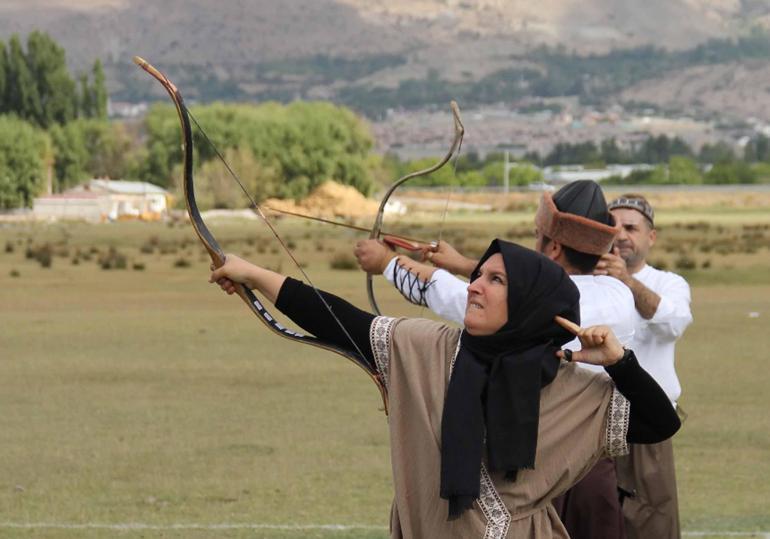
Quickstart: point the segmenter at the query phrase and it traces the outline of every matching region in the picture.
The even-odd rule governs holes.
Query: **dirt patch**
[[[379,206],[378,202],[367,198],[354,188],[331,181],[327,181],[319,186],[306,198],[298,202],[291,200],[269,199],[264,201],[263,206],[274,209],[310,215],[315,217],[330,218],[354,218],[372,216],[376,214]]]

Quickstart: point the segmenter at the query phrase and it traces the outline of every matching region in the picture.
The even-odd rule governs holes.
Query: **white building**
[[[548,166],[542,169],[544,181],[558,185],[570,183],[579,180],[592,180],[598,182],[613,177],[625,178],[635,171],[648,171],[654,168],[652,165],[644,164],[632,164],[626,165],[616,164],[612,164],[600,169],[592,169],[579,165]]]
[[[103,179],[93,179],[81,185],[59,194],[48,195],[36,198],[33,205],[33,214],[38,219],[69,219],[96,222],[137,219],[142,220],[159,220],[167,215],[169,192],[151,183]]]

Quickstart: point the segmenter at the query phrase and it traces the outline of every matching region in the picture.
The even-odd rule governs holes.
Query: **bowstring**
[[[453,192],[454,183],[451,183],[449,187],[447,196],[440,225],[437,243],[437,247],[439,246],[443,238],[443,231],[447,216],[451,196]],[[462,135],[461,135],[457,150],[452,160],[452,173],[453,179],[457,179],[457,166],[462,149],[464,138],[464,130]],[[420,310],[420,318],[423,318],[424,310],[426,305],[421,305]]]
[[[323,296],[318,288],[314,284],[272,224],[263,212],[261,208],[245,187],[239,177],[230,166],[214,143],[213,143],[189,109],[185,106],[186,111],[195,124],[201,134],[222,162],[232,177],[238,184],[242,191],[249,200],[251,205],[250,209],[261,218],[273,235],[278,241],[315,293],[356,351],[365,362],[367,357],[362,351]]]
[[[443,231],[447,216],[450,199],[453,193],[454,183],[450,184],[440,225],[438,242],[441,243],[443,236]],[[464,132],[460,139],[457,151],[453,159],[452,168],[453,178],[457,180],[457,166],[462,149],[462,146],[464,138]]]

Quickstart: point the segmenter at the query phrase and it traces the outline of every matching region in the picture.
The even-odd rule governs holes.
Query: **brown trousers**
[[[628,539],[677,539],[681,538],[678,510],[678,501],[675,475],[672,439],[656,444],[630,444],[630,454],[616,459],[617,474],[619,487],[630,495],[623,500],[622,509],[625,520],[625,526]]]
[[[623,516],[619,501],[615,465],[612,459],[606,458],[598,461],[588,474],[564,494],[554,499],[553,504],[571,539],[625,539]]]

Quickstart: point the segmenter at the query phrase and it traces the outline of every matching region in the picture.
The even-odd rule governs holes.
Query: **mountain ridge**
[[[190,98],[210,99],[218,95],[234,95],[246,99],[280,99],[305,98],[336,99],[345,88],[396,88],[407,82],[431,77],[464,85],[507,69],[527,69],[528,62],[521,59],[540,44],[560,48],[566,53],[591,54],[650,45],[675,50],[688,49],[712,39],[735,38],[754,26],[770,26],[770,5],[760,0],[568,0],[541,0],[536,4],[499,0],[391,0],[385,4],[368,0],[226,0],[166,0],[162,3],[146,0],[5,0],[0,7],[0,40],[37,29],[46,31],[66,49],[71,67],[76,73],[86,70],[97,56],[105,63],[110,93],[120,99],[135,100],[161,98],[161,89],[149,88],[130,62],[133,55],[142,55],[184,85]],[[627,90],[629,95],[655,102],[647,87]]]

